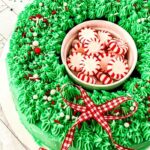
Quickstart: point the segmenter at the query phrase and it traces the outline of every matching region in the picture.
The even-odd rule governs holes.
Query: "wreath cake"
[[[52,150],[66,150],[70,148],[72,150],[112,150],[116,148],[120,150],[133,149],[139,149],[144,145],[150,145],[150,58],[150,43],[149,45],[150,36],[149,32],[150,26],[149,20],[150,8],[150,2],[146,0],[72,0],[65,1],[59,0],[34,0],[32,4],[28,5],[23,12],[19,15],[17,25],[10,42],[10,51],[7,57],[7,68],[9,76],[10,86],[15,104],[21,121],[39,145],[44,148]],[[91,91],[85,90],[78,86],[68,86],[62,91],[64,85],[73,83],[66,71],[60,56],[62,42],[69,30],[78,24],[88,20],[98,20],[98,19],[110,21],[119,25],[131,34],[134,40],[138,49],[138,62],[135,71],[125,83],[118,88],[111,91],[107,91],[103,90],[99,91],[95,90]],[[81,123],[76,124],[81,116],[81,112],[86,111],[85,101],[87,97],[92,101],[92,105],[99,113],[98,106],[102,111],[103,106],[119,97],[119,103],[109,111],[105,111],[106,118],[108,119],[105,123],[110,126],[110,132],[102,126],[103,122],[98,123],[98,115],[94,118],[89,115],[88,122],[86,119]],[[72,104],[83,105],[79,112],[74,110]],[[118,116],[126,116],[128,117],[117,120]],[[107,116],[115,116],[113,120],[109,120]],[[88,110],[90,105],[87,103]],[[68,140],[68,134],[71,135]],[[109,135],[111,131],[112,136]]]

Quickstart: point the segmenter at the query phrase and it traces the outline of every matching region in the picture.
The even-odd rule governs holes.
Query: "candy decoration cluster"
[[[88,83],[95,84],[110,84],[119,80],[120,80],[126,76],[129,71],[129,68],[127,56],[129,49],[128,45],[122,39],[118,38],[109,32],[104,30],[88,27],[82,29],[78,32],[78,36],[72,41],[72,45],[68,55],[67,60],[66,59],[69,68],[79,79]]]

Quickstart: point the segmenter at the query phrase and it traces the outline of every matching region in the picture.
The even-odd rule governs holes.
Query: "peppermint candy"
[[[95,29],[89,28],[85,28],[81,29],[81,30],[78,35],[79,35],[79,39],[81,43],[84,43],[92,39],[98,38],[97,37],[97,33]]]
[[[67,64],[69,68],[73,71],[78,71],[76,72],[81,71],[81,68],[80,63],[83,58],[83,55],[81,53],[73,52],[75,53],[71,53],[67,59]]]
[[[80,72],[77,74],[77,77],[81,80],[91,84],[96,84],[96,80],[95,77],[86,75],[84,73]]]
[[[98,59],[96,59],[98,58],[94,56],[90,56],[86,55],[86,57],[85,55],[81,61],[80,65],[81,69],[81,72],[85,74],[86,75],[95,75],[100,69],[100,63]]]
[[[103,74],[103,72],[99,71],[98,71],[97,75],[96,73],[96,77],[99,81],[100,79],[101,74]]]
[[[99,53],[104,51],[105,49],[105,45],[101,43],[101,41],[97,38],[96,38],[86,41],[84,45],[85,49],[85,53],[89,55],[91,55],[95,54],[97,56]]]
[[[107,66],[109,62],[114,56],[112,54],[108,53],[100,53],[98,57],[98,58],[100,62],[101,69],[103,72],[107,72]]]
[[[98,31],[98,38],[100,39],[101,43],[107,46],[108,46],[109,41],[112,40],[113,36],[112,38],[112,34],[106,31],[104,31],[100,30],[102,31]]]
[[[85,52],[84,45],[83,43],[78,42],[74,44],[72,48],[72,52],[84,53]]]
[[[116,79],[114,80],[119,80],[126,76],[129,71],[129,67],[127,62],[128,61],[120,58],[112,58],[109,62],[107,67],[107,71],[111,78]]]
[[[72,43],[72,47],[74,47],[74,45],[80,42],[78,39],[74,39]]]
[[[112,51],[108,51],[109,55],[110,54],[115,58],[125,59],[125,55],[121,55],[113,52]]]
[[[103,83],[101,84],[106,84],[104,85],[109,84],[113,83],[113,81],[108,75],[102,73],[101,75],[100,73],[99,80]]]
[[[113,52],[118,54],[121,55],[125,55],[127,53],[128,49],[129,49],[127,44],[122,40],[120,39],[115,39],[117,38],[110,40],[109,43],[109,49],[107,49],[113,51]]]

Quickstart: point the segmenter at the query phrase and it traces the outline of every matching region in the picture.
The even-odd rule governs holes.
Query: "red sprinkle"
[[[54,105],[55,105],[55,101],[52,101],[51,104]]]
[[[47,19],[43,19],[44,24],[45,23],[48,23],[48,20]]]
[[[34,16],[30,16],[29,19],[31,20],[37,18]]]
[[[40,19],[40,18],[44,17],[40,14],[37,14],[36,17]]]
[[[28,77],[33,77],[33,75],[32,74],[28,74]]]
[[[55,123],[60,124],[60,121],[58,120],[54,120]]]
[[[57,13],[56,10],[53,10],[52,13],[52,15],[55,15]]]
[[[65,6],[65,10],[68,11],[69,10],[68,6]]]
[[[150,113],[150,109],[149,108],[148,113]]]
[[[24,33],[26,32],[22,33],[22,37],[25,38],[26,37],[26,33]]]
[[[150,107],[150,104],[148,104],[148,107]]]
[[[26,75],[23,77],[28,80],[30,78]]]
[[[35,32],[34,31],[31,27],[30,30],[31,32]]]
[[[147,98],[150,102],[150,96],[149,96]]]
[[[41,49],[37,47],[37,48],[34,49],[34,51],[36,54],[40,54],[41,53]]]
[[[148,118],[148,121],[150,121],[150,118]]]
[[[47,149],[40,147],[39,150],[47,150]]]
[[[133,4],[133,5],[136,9],[137,5],[137,4]]]
[[[135,84],[135,88],[138,88],[140,86],[137,84]]]
[[[46,91],[45,95],[48,96],[50,95],[50,90]]]

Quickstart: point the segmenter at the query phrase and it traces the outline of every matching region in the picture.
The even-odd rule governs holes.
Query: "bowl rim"
[[[91,21],[86,21],[79,24],[73,27],[66,35],[63,41],[61,49],[61,55],[62,63],[64,64],[65,68],[67,71],[69,75],[77,81],[79,82],[77,83],[81,83],[88,86],[93,87],[94,90],[94,86],[96,88],[107,88],[105,87],[109,88],[114,86],[115,87],[120,84],[121,84],[127,79],[128,79],[134,70],[136,66],[138,58],[138,54],[137,49],[135,42],[130,34],[123,28],[117,24],[113,23],[109,21],[101,20],[89,20]],[[134,49],[133,49],[135,57],[132,65],[128,73],[125,77],[120,80],[117,81],[110,84],[102,85],[104,84],[94,84],[88,83],[84,81],[83,81],[76,77],[70,69],[69,69],[65,59],[63,57],[63,51],[65,47],[67,41],[67,37],[73,32],[74,32],[76,28],[80,27],[80,26],[91,22],[93,23],[96,22],[94,23],[99,22],[101,22],[109,24],[113,26],[116,26],[118,29],[123,31],[130,39],[134,45]]]

